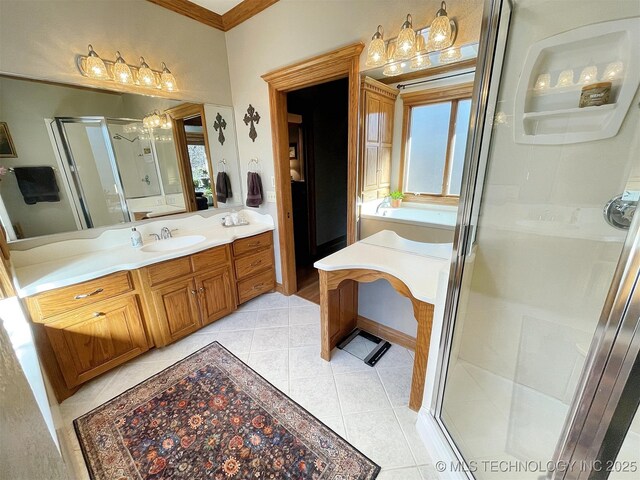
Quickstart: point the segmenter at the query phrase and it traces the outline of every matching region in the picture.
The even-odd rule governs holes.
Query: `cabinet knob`
[[[193,289],[191,290],[191,294],[196,295],[197,293],[197,291]]]
[[[254,290],[258,290],[262,288],[264,286],[264,282],[260,282],[260,283],[255,284],[253,287]]]
[[[260,265],[262,262],[262,260],[258,260],[253,262],[249,265],[252,267],[254,267]]]
[[[102,312],[94,312],[93,314],[93,318],[94,316],[95,318],[103,316],[105,314]]]
[[[200,287],[198,290],[198,292],[203,293],[205,292],[205,288],[204,287]]]

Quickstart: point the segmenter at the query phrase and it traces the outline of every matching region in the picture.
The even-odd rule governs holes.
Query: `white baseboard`
[[[420,437],[430,456],[441,480],[469,480],[469,476],[457,466],[459,465],[458,459],[433,416],[423,407],[419,412],[416,427]]]

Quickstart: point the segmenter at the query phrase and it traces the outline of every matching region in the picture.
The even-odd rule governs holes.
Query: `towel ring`
[[[225,159],[218,161],[218,165],[219,167],[221,163],[222,165],[222,172],[225,172],[226,174],[226,159]]]
[[[252,171],[251,168],[252,164],[256,163],[255,164],[255,169],[256,171],[259,170],[260,164],[258,160],[256,159],[251,159],[248,163],[248,171]]]

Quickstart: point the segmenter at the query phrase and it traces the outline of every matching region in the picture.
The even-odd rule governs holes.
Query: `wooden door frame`
[[[347,77],[349,81],[348,146],[347,217],[347,243],[350,244],[356,241],[356,209],[357,187],[358,113],[360,82],[359,59],[365,45],[360,42],[270,72],[262,76],[269,86],[270,109],[272,133],[279,243],[280,249],[283,293],[288,296],[297,292],[297,286],[292,209],[292,198],[290,181],[288,129],[287,93],[293,91]]]
[[[190,118],[197,116],[201,117],[203,132],[205,152],[206,153],[212,191],[214,192],[213,199],[213,207],[217,209],[217,201],[215,193],[215,181],[209,144],[204,105],[193,103],[185,103],[164,111],[169,115],[172,121],[172,129],[178,162],[181,181],[186,210],[190,212],[198,211],[195,198],[195,189],[193,183],[190,161],[188,154],[186,133],[184,127],[184,120]]]

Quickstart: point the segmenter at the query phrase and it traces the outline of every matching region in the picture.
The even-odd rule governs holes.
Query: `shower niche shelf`
[[[612,137],[617,134],[628,111],[640,81],[640,61],[633,49],[640,43],[640,17],[584,26],[543,40],[531,46],[527,55],[516,93],[514,112],[514,134],[516,143],[546,145],[580,143]],[[578,108],[582,86],[606,81],[612,83],[609,103],[601,106]]]

